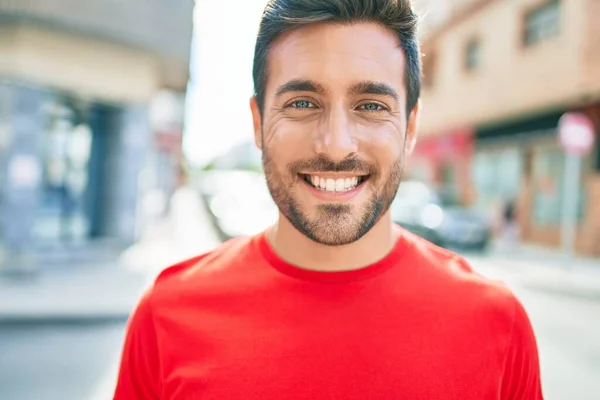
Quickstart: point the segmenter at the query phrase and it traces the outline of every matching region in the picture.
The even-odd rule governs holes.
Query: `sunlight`
[[[253,90],[251,74],[255,38],[262,11],[266,0],[237,0],[225,2],[208,2],[198,1],[194,11],[195,38],[193,52],[192,73],[193,81],[190,88],[184,148],[184,152],[192,164],[202,164],[237,143],[250,139],[252,135],[252,125],[248,102]]]

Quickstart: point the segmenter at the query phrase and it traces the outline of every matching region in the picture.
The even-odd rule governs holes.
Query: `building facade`
[[[188,81],[193,9],[193,0],[170,2],[155,0],[117,2],[106,0],[47,0],[49,1],[0,2],[0,153],[0,244],[5,253],[41,247],[67,247],[100,239],[112,239],[126,245],[136,239],[140,226],[140,204],[144,193],[150,190],[170,190],[177,174],[181,143],[182,116],[172,111],[160,122],[161,111],[151,107],[160,93],[171,93],[171,105],[158,102],[163,108],[181,109]]]
[[[557,122],[563,113],[573,111],[585,113],[600,130],[600,25],[596,22],[600,12],[600,2],[593,0],[472,0],[459,1],[447,19],[424,33],[422,41],[424,57],[422,136],[426,142],[443,141],[455,131],[469,132],[474,149],[454,164],[454,169],[471,178],[461,180],[457,188],[462,197],[493,216],[497,216],[504,203],[515,202],[523,240],[553,246],[560,245],[560,228],[563,197],[565,154],[557,139]],[[596,146],[583,162],[576,247],[580,253],[600,256],[600,210],[592,205],[600,201],[600,169],[599,146],[597,141]]]

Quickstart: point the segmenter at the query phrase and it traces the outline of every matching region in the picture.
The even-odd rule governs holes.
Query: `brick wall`
[[[541,4],[543,0],[512,0],[508,1],[487,1],[487,5],[462,20],[424,38],[423,47],[425,58],[430,57],[436,60],[432,86],[423,90],[423,112],[421,123],[424,134],[434,134],[452,127],[484,124],[522,116],[548,109],[577,105],[600,98],[600,58],[598,51],[590,51],[598,42],[600,28],[596,20],[598,14],[591,14],[592,9],[598,8],[599,0],[577,0],[561,1],[561,34],[526,48],[522,43],[522,33],[524,16],[532,7]],[[480,65],[475,70],[467,71],[464,67],[465,51],[468,41],[475,37],[481,42]]]
[[[595,174],[587,179],[587,187],[589,199],[586,214],[586,220],[581,230],[578,246],[579,250],[586,254],[594,256],[600,256],[600,207],[596,206],[600,203],[600,174]]]
[[[583,48],[582,57],[585,70],[584,74],[587,84],[591,87],[596,86],[600,76],[600,24],[598,21],[600,17],[600,0],[586,0],[586,15],[589,15],[585,24],[586,38]]]

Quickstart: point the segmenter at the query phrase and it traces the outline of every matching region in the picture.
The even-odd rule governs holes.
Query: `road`
[[[105,391],[100,398],[111,399],[105,387],[101,387],[105,378],[115,363],[122,340],[125,324],[121,323],[96,324],[22,325],[0,326],[0,400],[90,400],[99,391]]]
[[[102,325],[12,326],[0,326],[0,400],[93,400],[110,399],[116,366],[124,329],[124,323],[115,323]],[[530,315],[539,342],[543,382],[547,400],[600,400],[600,302],[535,291],[528,289],[488,268],[484,259],[473,262],[476,268],[489,275],[495,275],[507,281],[524,304]]]

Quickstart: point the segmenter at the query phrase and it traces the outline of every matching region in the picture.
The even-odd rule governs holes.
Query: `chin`
[[[331,246],[337,246],[346,245],[354,242],[361,238],[366,232],[360,216],[350,212],[348,204],[323,204],[316,206],[317,210],[311,213],[301,212],[297,209],[291,209],[290,215],[287,218],[297,230],[313,241],[320,244]]]
[[[319,244],[329,246],[342,246],[351,244],[359,240],[362,236],[357,232],[346,231],[343,233],[330,231],[326,232],[319,231],[314,233],[313,235],[307,235],[310,239]]]

